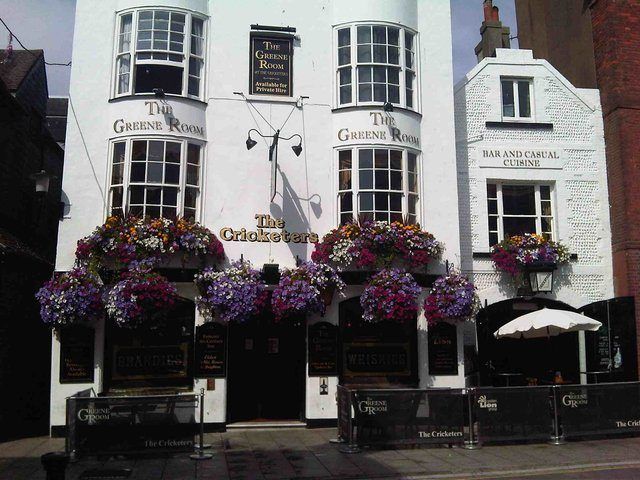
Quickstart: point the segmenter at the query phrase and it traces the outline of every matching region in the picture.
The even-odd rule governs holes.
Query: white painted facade
[[[497,49],[497,58],[485,58],[455,86],[456,145],[458,178],[462,269],[471,275],[483,303],[491,304],[515,297],[516,289],[508,275],[494,270],[491,260],[485,255],[490,251],[487,192],[487,183],[536,184],[551,185],[554,239],[563,242],[576,257],[555,272],[553,293],[541,295],[579,308],[587,304],[613,297],[612,261],[604,135],[599,94],[597,90],[575,88],[545,60],[533,59],[532,52],[527,50]],[[532,80],[531,118],[523,121],[524,128],[502,123],[511,120],[502,116],[501,77]],[[551,152],[552,158],[542,158],[534,165],[514,166],[505,157],[490,156],[492,151],[538,152]],[[525,125],[528,121],[547,125],[540,128]],[[580,351],[581,359],[584,362],[584,351]]]
[[[445,258],[459,265],[461,257],[457,189],[462,174],[456,166],[450,13],[448,0],[323,0],[309,3],[292,0],[259,1],[155,0],[152,4],[138,0],[77,1],[63,188],[70,206],[60,226],[56,271],[67,271],[73,266],[76,242],[105,221],[109,211],[109,187],[113,141],[140,139],[161,139],[193,142],[203,147],[203,165],[198,220],[217,234],[224,228],[255,230],[257,213],[284,219],[287,231],[324,234],[338,224],[337,189],[337,150],[352,146],[408,148],[419,156],[419,222],[447,247],[441,263],[430,266],[429,273],[443,273]],[[205,57],[200,100],[167,94],[165,98],[173,113],[165,116],[148,103],[157,101],[153,94],[116,95],[116,57],[119,14],[144,7],[191,13],[204,19]],[[338,108],[337,61],[337,27],[360,24],[406,27],[415,33],[416,79],[414,109],[396,108],[390,113],[383,112],[382,103]],[[254,96],[248,95],[250,24],[296,27],[293,60],[293,93],[291,97]],[[296,258],[309,259],[314,246],[310,243],[223,241],[228,259],[248,258],[256,267],[275,262],[282,267],[294,267]],[[65,397],[86,388],[102,391],[104,325],[98,325],[95,343],[95,381],[91,384],[59,384],[59,340],[53,335],[51,407],[51,426],[65,425]],[[244,147],[248,129],[254,128],[265,135],[286,122],[280,136],[302,135],[303,153],[297,158],[289,148],[297,142],[280,141],[276,199],[270,203],[268,143],[253,134],[258,143],[250,152]],[[319,396],[318,377],[307,377],[305,417],[309,419],[335,419],[337,377],[329,377],[329,395]],[[459,331],[459,375],[435,378],[428,373],[426,345],[426,322],[420,316],[418,328],[420,386],[464,386],[461,332]],[[206,392],[205,423],[226,423],[226,379],[217,379],[215,390]],[[373,139],[345,135],[345,128],[351,132],[377,130],[387,132]],[[336,299],[322,320],[338,324],[338,303]],[[196,292],[191,284],[179,284],[181,294],[192,299]],[[602,260],[603,290],[610,275],[610,260]],[[591,106],[597,99],[593,93],[572,94]],[[403,135],[393,135],[390,125],[374,124],[385,115]],[[595,165],[604,160],[602,143],[596,143]],[[192,129],[171,129],[172,117]],[[345,297],[358,296],[363,287],[349,287]],[[205,380],[195,380],[194,390],[207,386]],[[599,172],[595,177],[598,188],[605,187]],[[308,325],[321,319],[308,318]]]

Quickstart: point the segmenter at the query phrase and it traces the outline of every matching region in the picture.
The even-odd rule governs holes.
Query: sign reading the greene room
[[[376,140],[382,143],[394,143],[416,148],[420,147],[420,139],[418,131],[410,131],[411,127],[411,123],[404,120],[399,115],[397,119],[390,115],[377,112],[369,112],[366,123],[350,127],[342,127],[337,130],[337,137],[338,141],[351,143],[361,141],[365,141]]]
[[[119,118],[115,120],[112,126],[114,133],[121,134],[131,132],[152,132],[186,134],[205,138],[205,131],[204,126],[189,123],[182,121],[175,116],[173,107],[165,101],[144,101],[146,119],[138,119],[132,120],[124,118]]]
[[[252,35],[251,40],[250,79],[250,93],[256,95],[292,96],[292,63],[293,45],[291,37]]]

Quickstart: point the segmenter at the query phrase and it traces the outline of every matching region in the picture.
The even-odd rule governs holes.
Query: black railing
[[[342,451],[352,453],[364,446],[394,446],[412,444],[449,444],[464,443],[465,448],[475,448],[482,443],[545,441],[555,444],[563,444],[565,438],[586,438],[596,436],[608,436],[640,434],[640,382],[627,382],[590,385],[567,385],[512,387],[482,387],[463,389],[365,389],[338,387],[338,434],[343,446]]]

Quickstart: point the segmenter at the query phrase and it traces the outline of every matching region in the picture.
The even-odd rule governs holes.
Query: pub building
[[[281,0],[233,2],[166,0],[155,5],[135,0],[77,1],[65,167],[63,186],[70,207],[60,225],[56,270],[63,273],[74,267],[76,243],[112,215],[192,218],[214,232],[225,247],[226,261],[249,260],[272,289],[280,270],[310,259],[316,243],[330,230],[355,218],[418,223],[447,248],[420,276],[420,305],[435,277],[452,264],[473,276],[485,306],[479,315],[485,325],[503,325],[517,309],[560,304],[572,309],[611,297],[611,266],[602,127],[597,92],[575,89],[544,61],[532,60],[527,52],[505,51],[479,64],[457,88],[454,110],[450,4],[439,0],[358,0],[315,3]],[[332,425],[337,421],[337,385],[374,385],[378,387],[463,387],[478,379],[477,371],[502,359],[474,322],[430,328],[421,310],[412,322],[383,325],[363,323],[360,299],[366,278],[361,271],[342,272],[347,286],[341,295],[335,294],[325,313],[277,323],[268,309],[245,323],[206,322],[195,306],[194,266],[172,258],[161,269],[175,284],[182,299],[154,329],[121,329],[105,316],[86,330],[65,329],[52,336],[51,417],[52,435],[66,431],[66,399],[82,390],[115,397],[204,391],[204,421],[207,431],[250,425]],[[494,273],[486,256],[491,243],[514,231],[532,228],[568,243],[575,255],[570,267],[555,273],[552,294],[519,296],[500,274]],[[586,343],[582,337],[571,336],[568,363],[583,371]],[[519,93],[522,77],[530,92],[506,106],[499,91],[510,80]],[[509,202],[524,210],[507,219]],[[521,110],[505,119],[529,100],[530,118]],[[486,207],[498,201],[498,215]]]

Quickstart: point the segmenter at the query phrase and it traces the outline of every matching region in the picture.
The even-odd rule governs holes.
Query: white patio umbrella
[[[543,338],[558,335],[562,333],[581,331],[596,331],[601,327],[602,323],[591,318],[574,312],[547,308],[542,309],[525,314],[500,327],[493,335],[497,338]]]

